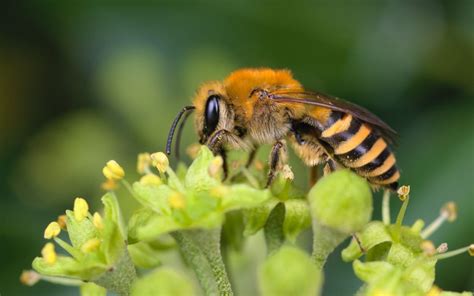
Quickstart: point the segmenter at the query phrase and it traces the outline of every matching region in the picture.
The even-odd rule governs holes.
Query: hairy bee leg
[[[250,151],[249,156],[249,157],[245,166],[247,168],[249,168],[253,162],[255,158],[257,150],[258,150],[258,147],[257,147],[255,148],[254,148]]]
[[[268,175],[267,182],[265,188],[269,187],[271,184],[275,176],[275,172],[277,167],[280,160],[280,152],[284,145],[281,141],[277,141],[273,146],[270,157],[270,167]]]
[[[231,133],[225,129],[221,129],[213,133],[209,139],[207,145],[212,152],[217,155],[221,152],[222,148],[223,138],[227,135]]]
[[[223,161],[223,171],[224,175],[223,177],[223,181],[227,179],[228,175],[228,168],[227,155],[227,151],[224,149],[222,147],[218,154],[222,157]]]
[[[313,187],[316,183],[320,177],[319,174],[318,166],[317,165],[315,166],[310,167],[310,179],[309,181],[310,187]]]

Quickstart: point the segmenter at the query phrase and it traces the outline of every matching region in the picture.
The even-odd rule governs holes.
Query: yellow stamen
[[[74,202],[74,206],[73,210],[75,219],[79,222],[83,220],[86,216],[87,218],[89,208],[88,204],[85,199],[81,198],[82,197],[77,197]]]
[[[25,285],[30,286],[32,286],[37,283],[40,279],[40,275],[36,272],[32,270],[24,270],[21,275],[20,278],[20,282]]]
[[[291,169],[288,165],[284,165],[282,171],[281,170],[282,176],[283,178],[292,181],[290,180],[294,180],[294,174]]]
[[[186,150],[186,154],[192,159],[195,159],[197,157],[201,147],[201,145],[197,143],[193,143],[195,144],[191,144]]]
[[[56,222],[51,222],[46,228],[44,232],[44,238],[46,239],[50,239],[59,235],[61,231],[61,229],[60,225]]]
[[[121,180],[125,175],[125,173],[122,167],[114,160],[110,160],[103,169],[102,171],[105,177],[110,180]]]
[[[92,220],[95,227],[99,230],[103,229],[104,227],[103,221],[101,215],[97,212],[95,212]]]
[[[436,249],[432,241],[428,240],[424,240],[421,244],[420,247],[424,253],[428,256],[432,256],[436,253]]]
[[[208,174],[212,177],[217,177],[217,176],[219,172],[222,168],[223,164],[223,158],[220,156],[216,156],[211,162],[211,163],[208,168]]]
[[[66,230],[67,228],[67,216],[65,215],[60,215],[59,217],[58,215],[57,222],[62,230]]]
[[[404,185],[397,190],[397,192],[401,201],[404,201],[408,196],[410,192],[410,186]]]
[[[443,243],[441,244],[437,247],[436,252],[440,254],[440,253],[444,253],[448,251],[448,245],[447,243]]]
[[[148,172],[149,170],[149,166],[150,166],[152,161],[151,157],[149,153],[140,153],[139,155],[138,153],[137,168],[137,172],[140,174],[144,174]]]
[[[183,196],[180,193],[176,192],[170,196],[168,200],[171,208],[176,209],[183,209],[185,206],[185,200]]]
[[[468,249],[468,252],[470,256],[474,256],[474,244],[471,244]]]
[[[52,265],[56,262],[57,258],[57,253],[56,255],[54,244],[52,243],[47,243],[43,248],[41,251],[42,256],[44,260],[47,264]]]
[[[169,162],[168,158],[165,153],[161,152],[157,152],[152,154],[151,153],[152,163],[152,164],[157,168],[159,172],[164,173],[167,169],[169,166]]]
[[[81,251],[85,253],[89,253],[94,251],[97,250],[100,245],[101,241],[97,238],[94,238],[90,239],[83,244],[81,248]]]
[[[106,181],[101,184],[101,188],[106,191],[112,191],[116,189],[117,187],[117,183],[112,179],[106,179]]]
[[[162,181],[159,176],[150,173],[143,176],[141,178],[139,182],[143,185],[161,185],[162,183]]]
[[[446,203],[442,208],[440,214],[441,212],[441,215],[445,216],[448,221],[451,222],[455,221],[457,217],[457,207],[455,203],[451,201],[451,202]]]
[[[437,296],[441,295],[442,290],[438,287],[435,285],[433,285],[426,295],[427,296]]]

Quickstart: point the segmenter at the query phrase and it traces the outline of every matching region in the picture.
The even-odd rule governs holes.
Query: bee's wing
[[[305,104],[323,107],[333,110],[348,113],[373,127],[375,131],[376,131],[390,143],[396,143],[398,136],[396,131],[378,117],[366,109],[362,107],[344,100],[328,95],[316,92],[288,91],[279,91],[269,94],[269,97],[276,102],[288,102]]]

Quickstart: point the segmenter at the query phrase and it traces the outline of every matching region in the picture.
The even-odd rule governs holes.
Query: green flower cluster
[[[323,271],[326,260],[336,247],[349,237],[354,238],[342,254],[343,261],[353,261],[354,273],[365,283],[357,295],[426,295],[444,295],[433,284],[436,261],[453,254],[466,251],[470,247],[447,253],[444,244],[436,249],[426,239],[444,220],[452,220],[456,213],[452,205],[445,207],[440,218],[423,230],[424,223],[419,221],[410,227],[401,225],[409,199],[407,190],[400,195],[405,199],[396,222],[391,224],[387,215],[389,194],[384,197],[384,221],[372,221],[372,191],[365,180],[348,170],[340,170],[323,177],[306,196],[293,185],[293,174],[288,166],[281,168],[270,188],[265,188],[265,168],[258,163],[258,168],[239,167],[223,182],[223,158],[214,155],[203,145],[189,168],[179,165],[176,171],[171,168],[167,156],[160,152],[139,154],[137,170],[143,176],[131,185],[124,178],[126,173],[116,161],[108,161],[102,172],[107,180],[102,187],[109,192],[102,197],[104,215],[90,213],[88,203],[80,197],[75,200],[73,211],[68,211],[45,229],[44,237],[55,242],[46,244],[40,257],[33,260],[33,271],[23,272],[21,279],[25,284],[34,284],[37,280],[80,286],[81,295],[106,295],[107,291],[122,295],[233,295],[233,290],[222,251],[228,247],[240,251],[246,237],[263,230],[267,249],[267,258],[258,271],[258,284],[261,295],[320,295],[324,277]],[[195,286],[189,276],[162,262],[163,249],[179,249],[187,266],[193,270],[200,287]],[[124,224],[114,190],[120,185],[141,205]],[[296,240],[302,230],[313,229],[313,251],[311,256],[297,246]],[[56,254],[56,245],[64,249],[68,256]],[[67,239],[59,238],[67,231]]]

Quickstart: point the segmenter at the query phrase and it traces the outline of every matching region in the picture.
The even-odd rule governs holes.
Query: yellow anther
[[[117,188],[117,184],[115,180],[111,179],[107,179],[101,184],[101,188],[106,191],[112,191],[116,189]]]
[[[171,195],[168,200],[171,208],[176,209],[183,209],[185,206],[185,200],[183,196],[180,193],[176,192],[172,194]]]
[[[397,190],[397,192],[401,201],[405,201],[408,196],[410,192],[410,186],[404,185]]]
[[[61,231],[61,229],[60,225],[56,222],[51,222],[46,228],[44,232],[44,238],[46,239],[50,239],[55,237],[59,235]]]
[[[451,201],[447,203],[442,207],[440,212],[442,216],[444,216],[449,222],[453,222],[457,217],[457,207],[455,203]]]
[[[426,295],[427,296],[437,296],[441,295],[442,290],[438,287],[435,285],[433,285]]]
[[[59,215],[57,219],[57,223],[58,223],[61,229],[66,230],[67,228],[67,216],[65,215]]]
[[[74,206],[73,210],[75,219],[79,222],[83,220],[86,216],[87,218],[89,208],[88,204],[85,199],[81,198],[82,197],[77,197],[74,202]]]
[[[125,173],[122,167],[114,160],[110,160],[103,169],[102,171],[105,177],[110,180],[121,180],[125,175]]]
[[[433,256],[436,252],[436,249],[432,241],[428,240],[424,240],[421,244],[420,247],[425,254],[429,256]]]
[[[281,172],[284,179],[290,180],[290,181],[294,179],[294,174],[290,167],[288,165],[284,165]]]
[[[159,176],[158,176],[154,174],[147,174],[143,176],[142,176],[139,182],[143,185],[161,185],[162,183],[162,181]]]
[[[186,153],[191,159],[195,159],[198,155],[201,147],[201,145],[197,143],[194,143],[187,147],[186,152]]]
[[[47,264],[52,265],[56,262],[57,258],[57,253],[56,255],[54,244],[52,243],[47,243],[43,248],[41,251],[42,256],[44,260]]]
[[[439,245],[436,250],[437,253],[444,253],[448,251],[448,245],[447,243],[443,243]]]
[[[40,275],[36,272],[32,270],[24,270],[21,275],[20,278],[20,282],[25,285],[30,286],[32,286],[37,283],[40,279]]]
[[[137,166],[137,172],[140,174],[144,174],[148,171],[150,164],[151,166],[152,161],[151,157],[149,153],[140,153],[139,155],[138,153]]]
[[[219,172],[222,168],[223,164],[223,158],[220,156],[218,156],[213,159],[212,159],[210,164],[208,168],[208,174],[212,177],[217,177],[217,176]]]
[[[169,166],[169,161],[167,156],[162,152],[158,152],[151,154],[152,162],[152,164],[157,168],[159,172],[163,173],[166,171]]]
[[[97,238],[94,238],[90,239],[83,244],[81,248],[81,251],[85,253],[89,253],[94,251],[98,249],[100,245],[101,241]]]
[[[99,230],[103,229],[104,227],[103,220],[101,216],[98,212],[95,212],[92,220],[95,227]]]
[[[474,244],[470,244],[469,249],[468,247],[468,252],[470,256],[474,256]]]

